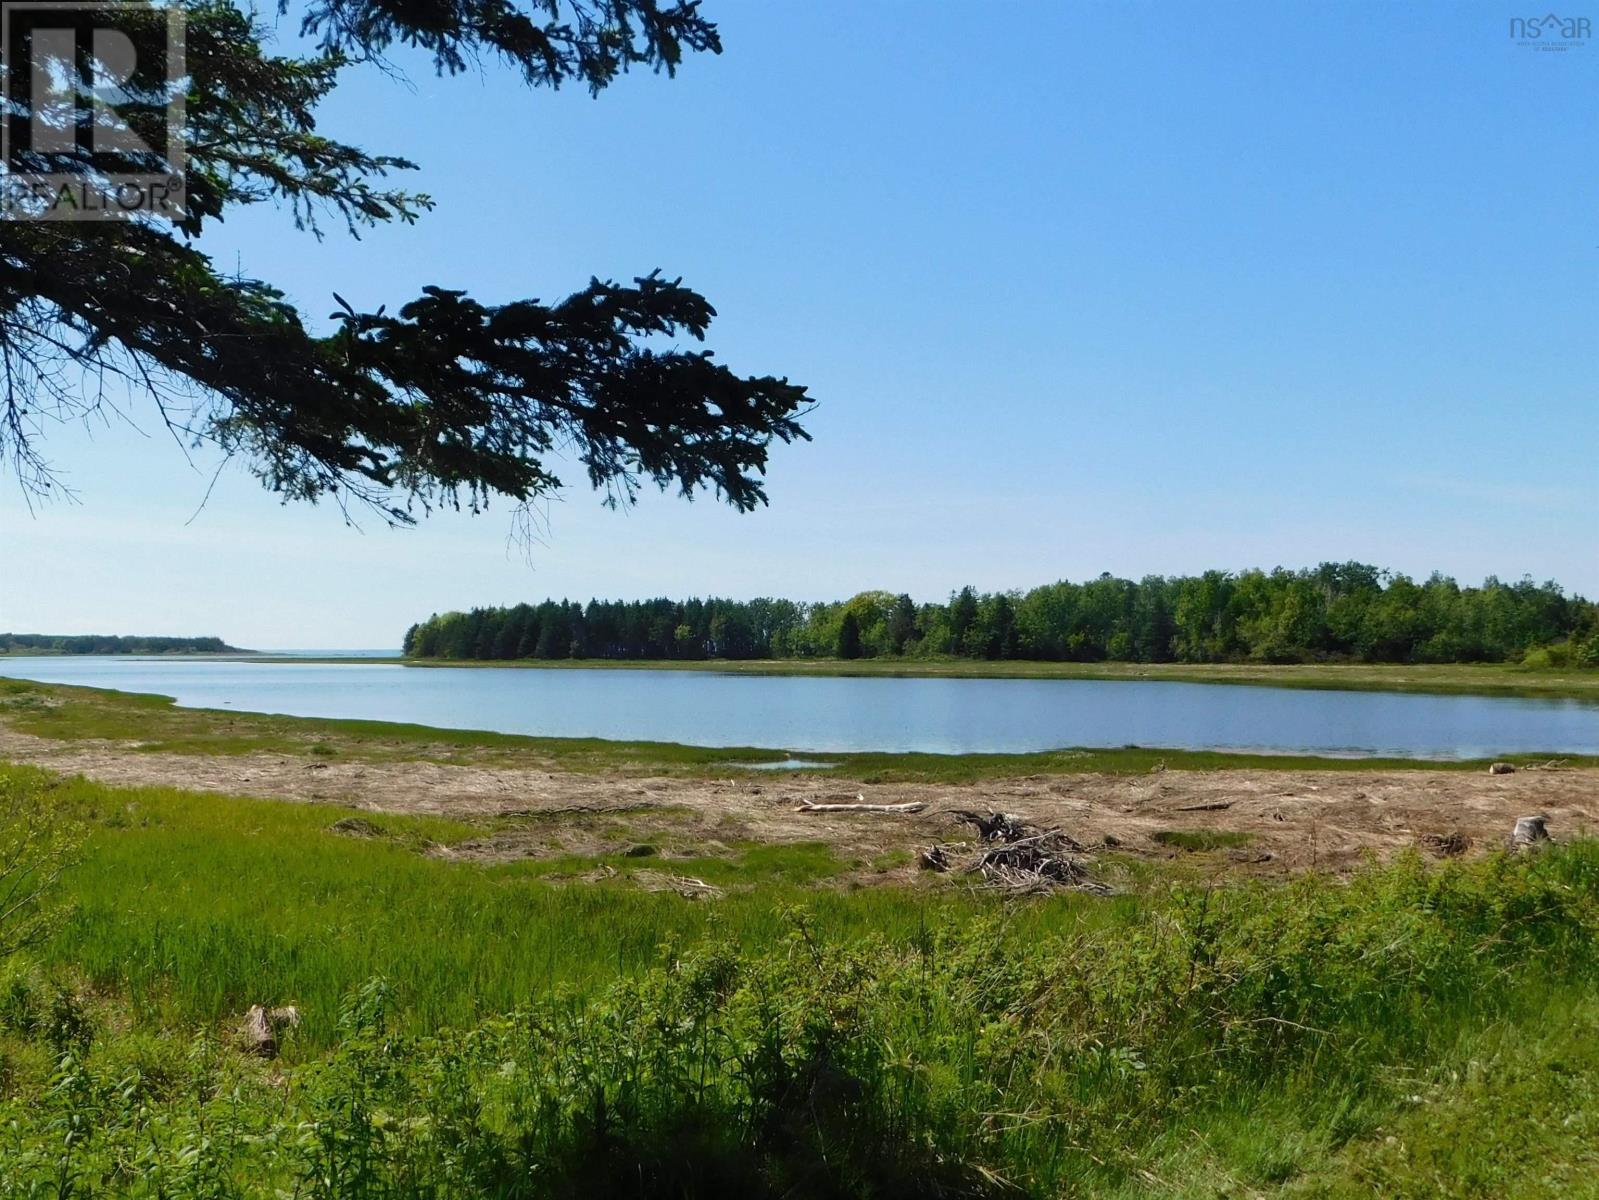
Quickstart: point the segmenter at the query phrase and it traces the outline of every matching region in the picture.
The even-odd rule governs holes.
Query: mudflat
[[[486,861],[619,854],[642,844],[665,858],[710,854],[729,844],[824,842],[862,865],[854,878],[874,882],[910,881],[920,849],[970,837],[951,810],[1012,812],[1039,826],[1060,829],[1084,845],[1151,860],[1184,859],[1223,872],[1279,874],[1309,869],[1347,871],[1369,854],[1383,859],[1412,846],[1434,854],[1477,854],[1503,846],[1517,817],[1542,814],[1557,841],[1590,834],[1599,828],[1599,769],[1559,763],[1524,764],[1508,775],[1441,769],[1218,769],[1033,775],[966,782],[873,782],[836,772],[757,772],[731,767],[713,777],[426,761],[324,761],[290,753],[184,754],[145,750],[110,740],[59,740],[0,727],[0,757],[119,786],[153,785],[386,812],[440,815],[483,826],[483,834],[436,853]],[[800,812],[799,804],[815,803],[924,804],[920,812]]]

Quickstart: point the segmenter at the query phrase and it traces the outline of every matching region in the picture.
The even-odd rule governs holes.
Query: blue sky
[[[820,402],[808,424],[816,440],[773,455],[769,508],[751,516],[653,494],[619,514],[578,486],[550,505],[544,545],[518,550],[506,505],[475,518],[447,514],[414,531],[346,528],[335,508],[282,507],[241,470],[227,469],[200,513],[214,463],[190,464],[149,422],[55,433],[47,448],[83,501],[28,513],[10,476],[0,482],[0,630],[212,634],[251,646],[394,646],[407,623],[436,610],[555,596],[760,595],[831,598],[878,586],[933,599],[958,586],[1023,587],[1060,578],[1363,559],[1413,573],[1550,578],[1599,594],[1599,43],[1557,55],[1515,46],[1503,5],[950,3],[706,0],[727,52],[689,61],[676,79],[637,75],[603,94],[528,92],[498,69],[444,81],[411,63],[408,83],[357,71],[323,111],[325,130],[421,162],[412,183],[439,203],[418,227],[316,242],[267,209],[232,219],[204,244],[222,263],[275,281],[320,318],[336,289],[360,308],[405,301],[423,284],[463,285],[485,300],[560,296],[597,275],[681,274],[721,311],[708,344],[734,368],[804,381]]]

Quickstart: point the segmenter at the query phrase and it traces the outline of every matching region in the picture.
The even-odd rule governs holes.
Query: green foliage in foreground
[[[77,829],[33,776],[25,774],[0,774],[0,960],[44,942],[54,932],[60,912],[56,894],[60,876],[76,856]]]
[[[595,883],[550,879],[551,871],[575,874],[607,860],[544,860],[487,866],[430,855],[426,850],[483,834],[487,829],[435,818],[362,813],[379,836],[351,838],[330,829],[352,811],[339,807],[229,798],[162,788],[115,789],[26,769],[0,769],[0,776],[47,790],[59,811],[83,822],[89,831],[81,861],[62,882],[75,914],[43,952],[46,960],[122,997],[128,1013],[145,1026],[227,1022],[255,1003],[297,1003],[307,1016],[293,1053],[328,1044],[341,998],[352,985],[374,974],[388,977],[400,1004],[398,1026],[412,1033],[465,1025],[561,987],[588,994],[655,962],[665,942],[695,943],[709,934],[749,948],[769,944],[783,934],[785,905],[803,902],[826,929],[848,939],[874,932],[905,937],[927,923],[958,921],[996,906],[961,895],[874,887],[856,893],[805,886],[847,866],[813,843],[751,847],[715,859],[612,859],[609,864],[699,876],[731,891],[716,903],[688,903],[675,894],[642,892],[623,876]],[[1057,921],[1073,906],[1095,914],[1107,906],[1074,903],[1053,910]]]
[[[151,987],[164,969],[179,1000],[191,975],[242,969],[263,952],[256,999],[302,1001],[314,1023],[288,1067],[251,1063],[226,1050],[221,1021],[184,1035],[181,1004],[140,1020],[109,970],[93,1000],[21,963],[0,978],[0,1196],[366,1197],[1112,1195],[1500,1195],[1581,1194],[1599,1055],[1568,1039],[1599,1026],[1599,843],[1575,843],[1541,855],[1429,867],[1413,857],[1339,881],[1158,888],[1108,903],[1082,898],[1001,908],[950,903],[911,922],[876,894],[750,896],[743,910],[617,892],[603,896],[610,924],[598,924],[583,892],[420,858],[408,838],[349,840],[320,834],[329,810],[72,786],[57,789],[66,808],[102,805],[87,872],[99,890],[142,855],[171,859],[112,893],[125,954]],[[558,937],[577,941],[564,955],[601,960],[648,921],[652,966],[554,993],[527,973],[513,1000],[449,1033],[425,1018]],[[312,957],[345,999],[264,994]],[[249,905],[216,911],[222,879],[251,868],[249,845],[261,861],[233,886],[255,897],[259,931],[241,924]],[[460,891],[416,921],[381,916],[440,887]],[[59,971],[93,949],[81,928],[53,948]],[[161,893],[195,871],[211,878],[176,904]],[[1562,1076],[1557,1090],[1515,1058],[1527,1055]],[[448,838],[450,829],[420,824],[401,834]],[[385,889],[410,860],[427,872]],[[458,970],[415,972],[424,954]],[[759,939],[747,919],[760,903],[768,909]],[[94,859],[122,838],[128,853]],[[319,833],[329,850],[306,859]]]
[[[1599,1005],[1591,991],[1579,999],[1566,992],[1548,995],[1533,1019],[1496,1024],[1463,1041],[1468,1049],[1449,1070],[1413,1077],[1418,1089],[1403,1097],[1401,1109],[1369,1136],[1354,1142],[1309,1171],[1290,1194],[1320,1200],[1368,1200],[1372,1197],[1436,1200],[1441,1197],[1478,1197],[1484,1200],[1571,1200],[1599,1198]]]

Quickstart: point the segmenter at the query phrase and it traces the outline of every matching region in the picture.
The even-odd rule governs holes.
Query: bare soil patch
[[[215,756],[152,753],[109,742],[61,742],[0,728],[0,757],[122,786],[159,786],[346,806],[377,812],[429,814],[485,824],[484,836],[449,848],[449,856],[493,862],[568,854],[622,854],[641,843],[659,848],[663,874],[683,846],[712,856],[735,842],[827,842],[844,858],[869,862],[902,850],[906,866],[860,872],[873,880],[913,878],[917,853],[934,843],[962,841],[969,835],[951,810],[992,810],[1019,814],[1035,825],[1062,830],[1078,841],[1153,859],[1197,861],[1228,871],[1275,874],[1307,869],[1348,870],[1370,852],[1382,859],[1411,846],[1439,856],[1479,854],[1504,845],[1517,818],[1543,814],[1556,841],[1599,830],[1599,769],[1549,767],[1499,775],[1423,769],[1382,771],[1231,770],[1034,776],[968,784],[861,783],[829,773],[707,779],[629,776],[422,762],[340,762],[274,754]],[[804,804],[925,805],[916,812],[796,812]],[[1172,831],[1218,835],[1201,839],[1172,838]]]

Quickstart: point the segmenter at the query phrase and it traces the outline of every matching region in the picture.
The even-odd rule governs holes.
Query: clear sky
[[[650,493],[634,511],[614,514],[577,486],[549,507],[546,541],[527,555],[510,544],[510,510],[436,518],[419,530],[348,529],[334,508],[283,508],[241,470],[226,470],[202,511],[212,463],[190,464],[150,422],[56,433],[47,448],[83,501],[29,514],[10,476],[0,482],[0,631],[213,634],[258,647],[394,647],[407,624],[434,611],[531,599],[708,594],[834,599],[874,586],[934,599],[967,582],[992,590],[1111,572],[1132,576],[1356,558],[1414,573],[1550,578],[1593,596],[1599,581],[1599,41],[1559,55],[1516,46],[1504,3],[1088,4],[1063,0],[965,5],[887,0],[705,0],[727,52],[689,61],[676,79],[636,75],[603,94],[527,92],[503,71],[442,80],[413,65],[408,83],[355,71],[323,112],[326,131],[421,162],[413,184],[439,202],[419,227],[317,242],[268,210],[233,219],[204,245],[225,265],[276,281],[320,318],[337,290],[359,308],[404,302],[426,283],[466,287],[485,300],[560,296],[598,275],[681,274],[721,311],[708,345],[737,370],[788,375],[814,390],[813,441],[773,455],[769,508],[750,516]]]

